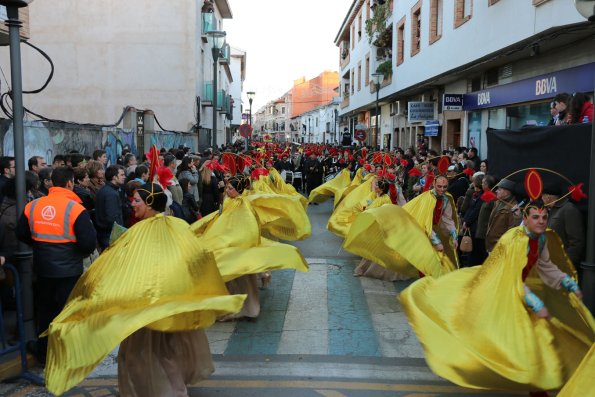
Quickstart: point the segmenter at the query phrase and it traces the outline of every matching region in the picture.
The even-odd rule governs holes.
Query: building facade
[[[477,146],[481,156],[487,155],[486,129],[491,128],[514,128],[547,122],[549,116],[549,102],[560,92],[592,92],[595,54],[592,50],[592,37],[595,30],[576,10],[572,0],[418,0],[396,1],[355,0],[334,41],[339,48],[342,102],[340,113],[342,128],[354,129],[356,124],[362,123],[373,129],[375,122],[375,84],[370,84],[371,74],[378,70],[385,75],[380,88],[379,146],[386,148],[415,146],[418,140],[428,137],[432,149],[461,146]],[[458,103],[444,103],[445,97]]]
[[[213,95],[217,95],[217,140],[220,145],[229,139],[234,120],[232,108],[232,82],[242,80],[242,68],[235,68],[236,76],[232,73],[231,47],[227,43],[215,68],[211,48],[205,32],[212,30],[224,30],[223,20],[233,18],[228,0],[198,0],[175,2],[160,0],[152,1],[150,7],[142,0],[119,1],[115,0],[97,1],[81,0],[74,6],[69,2],[34,1],[28,8],[31,40],[51,57],[55,67],[54,78],[42,94],[26,96],[24,106],[49,119],[65,120],[104,125],[113,124],[128,106],[141,111],[151,110],[157,119],[155,128],[182,133],[197,134],[197,144],[208,146],[212,139]],[[34,50],[22,49],[23,84],[25,88],[41,86],[49,72],[49,66]],[[9,70],[8,48],[2,48],[0,61],[4,70]],[[218,93],[213,93],[213,73],[218,75]]]

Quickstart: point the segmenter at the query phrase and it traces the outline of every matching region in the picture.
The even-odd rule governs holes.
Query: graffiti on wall
[[[75,152],[90,156],[97,149],[102,149],[106,151],[109,163],[114,164],[125,148],[138,155],[135,132],[119,128],[95,128],[63,123],[48,123],[36,120],[34,121],[24,121],[25,155],[26,160],[34,156],[43,156],[49,165],[56,154],[66,154]],[[165,132],[156,132],[149,135],[151,144],[156,144],[158,148],[176,148],[181,145],[189,146],[192,151],[196,151],[196,135],[180,134]],[[14,156],[14,137],[12,123],[9,119],[0,123],[0,137],[2,144],[2,155]]]

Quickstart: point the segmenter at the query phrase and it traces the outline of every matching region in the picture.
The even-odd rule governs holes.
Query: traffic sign
[[[367,137],[367,132],[364,130],[356,130],[354,133],[354,138],[359,141],[364,141]]]
[[[248,124],[242,124],[239,128],[240,135],[245,138],[246,138],[252,135],[252,127]]]

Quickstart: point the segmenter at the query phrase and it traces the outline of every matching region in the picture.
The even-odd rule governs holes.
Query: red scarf
[[[437,201],[434,209],[433,216],[433,225],[438,225],[440,221],[442,213],[443,205],[444,201],[441,197],[437,197]]]
[[[538,247],[539,243],[538,239],[529,238],[529,251],[527,257],[527,263],[522,272],[522,280],[525,281],[530,272],[537,262],[539,256],[539,252]]]

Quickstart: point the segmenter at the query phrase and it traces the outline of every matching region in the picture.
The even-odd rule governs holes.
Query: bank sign
[[[408,122],[421,122],[435,120],[434,106],[434,102],[408,102]]]
[[[463,100],[463,110],[472,110],[495,107],[518,103],[552,98],[560,93],[589,92],[593,92],[593,76],[595,72],[595,63],[584,65],[511,83],[493,87],[485,90],[465,94]]]
[[[463,110],[463,94],[444,94],[442,104],[443,110],[448,111],[459,111]]]

